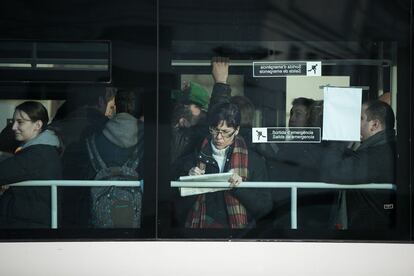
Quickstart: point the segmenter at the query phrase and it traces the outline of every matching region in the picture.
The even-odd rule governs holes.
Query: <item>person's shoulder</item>
[[[395,140],[382,140],[382,141],[375,143],[371,143],[371,141],[369,141],[370,143],[365,142],[361,144],[361,146],[355,151],[360,152],[367,152],[386,151],[395,151],[396,144]],[[366,143],[365,145],[363,144]]]
[[[37,145],[33,145],[21,150],[22,151],[18,153],[17,156],[22,155],[29,155],[44,154],[48,154],[59,155],[59,149],[56,147],[51,145],[41,144],[35,144]]]
[[[393,141],[388,141],[390,142],[383,143],[378,145],[372,146],[365,148],[365,151],[367,155],[370,155],[374,157],[379,157],[384,156],[382,157],[390,156],[394,155],[396,151],[396,143]]]

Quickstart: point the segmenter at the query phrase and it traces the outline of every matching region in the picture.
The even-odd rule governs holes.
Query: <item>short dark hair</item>
[[[111,86],[108,86],[106,87],[105,88],[104,100],[106,104],[107,103],[116,97],[117,93],[118,93],[118,89],[115,87]]]
[[[299,97],[300,98],[295,98],[292,102],[292,106],[297,105],[302,105],[306,107],[308,110],[315,101],[312,99],[311,98]]]
[[[241,115],[241,126],[244,127],[251,127],[252,125],[254,116],[255,108],[253,104],[247,97],[243,96],[234,96],[230,98],[230,102],[237,105],[239,108]]]
[[[121,89],[116,93],[115,100],[115,101],[117,113],[128,113],[136,117],[138,117],[138,101],[137,103],[138,98],[137,91],[131,90]]]
[[[208,122],[210,127],[214,127],[218,126],[221,121],[225,121],[228,126],[231,127],[237,128],[240,126],[241,118],[240,110],[239,110],[238,106],[232,103],[220,103],[215,106],[210,110],[209,111],[208,118]]]
[[[49,118],[47,110],[40,102],[32,101],[26,101],[16,106],[15,110],[22,111],[26,113],[29,117],[32,122],[35,122],[39,120],[42,122],[42,131],[45,130],[49,122]]]
[[[379,100],[371,100],[373,101],[368,101],[363,104],[368,108],[366,108],[365,113],[367,117],[367,121],[370,121],[376,119],[380,122],[384,129],[394,129],[395,119],[394,113],[391,107],[386,103]]]

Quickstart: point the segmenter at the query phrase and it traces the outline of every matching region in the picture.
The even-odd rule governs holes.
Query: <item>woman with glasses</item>
[[[235,188],[243,181],[266,181],[266,171],[263,159],[253,152],[249,151],[243,138],[239,134],[241,113],[235,104],[227,103],[220,103],[213,107],[209,112],[208,122],[210,135],[203,140],[195,165],[189,171],[189,175],[198,175],[233,171],[233,175],[228,179],[230,190],[209,193],[193,196],[193,203],[185,224],[187,228],[224,228],[241,229],[254,226],[256,220],[270,212],[272,202],[270,194],[266,191],[258,189],[242,188]]]
[[[50,187],[16,187],[12,186],[6,189],[4,185],[27,180],[42,180],[61,179],[60,141],[54,132],[47,129],[49,118],[46,108],[40,103],[33,101],[26,101],[16,107],[14,112],[12,129],[15,135],[15,139],[21,143],[13,156],[7,158],[0,162],[0,185],[3,186],[3,193],[0,197],[0,228],[45,228],[50,227]]]

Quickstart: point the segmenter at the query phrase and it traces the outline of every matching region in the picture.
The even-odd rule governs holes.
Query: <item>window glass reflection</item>
[[[259,237],[277,237],[279,231],[293,229],[326,237],[334,237],[339,230],[365,234],[374,229],[384,233],[396,229],[396,151],[395,118],[396,97],[392,88],[394,82],[392,60],[362,60],[280,61],[252,62],[234,61],[226,57],[213,57],[211,61],[211,77],[198,67],[206,68],[205,60],[195,61],[190,64],[184,60],[173,61],[181,89],[172,92],[170,184],[176,195],[171,201],[173,208],[170,227],[177,233],[190,237],[226,237],[219,230],[231,231],[236,237],[250,237],[250,233]],[[380,74],[380,78],[361,77],[360,73],[366,70]],[[239,76],[235,84],[237,95],[233,94],[233,86],[227,81],[232,75]],[[315,76],[312,68],[308,63],[321,66],[320,76]],[[191,69],[201,73],[191,79]],[[211,81],[200,84],[195,80],[203,80],[202,76]],[[378,81],[382,81],[379,92],[374,90]],[[212,229],[207,232],[199,232],[194,229]]]

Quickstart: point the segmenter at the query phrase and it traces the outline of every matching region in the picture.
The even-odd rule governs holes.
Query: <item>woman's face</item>
[[[15,135],[15,139],[18,141],[25,142],[34,138],[41,132],[42,124],[43,123],[39,120],[34,122],[33,123],[27,113],[21,110],[15,110],[13,117],[13,121],[12,130],[14,131]]]
[[[234,137],[238,134],[239,130],[239,128],[235,129],[234,127],[229,127],[226,122],[227,121],[220,121],[217,127],[210,127],[210,132],[212,136],[212,140],[214,145],[217,149],[223,149],[227,147],[233,143],[234,139]]]

